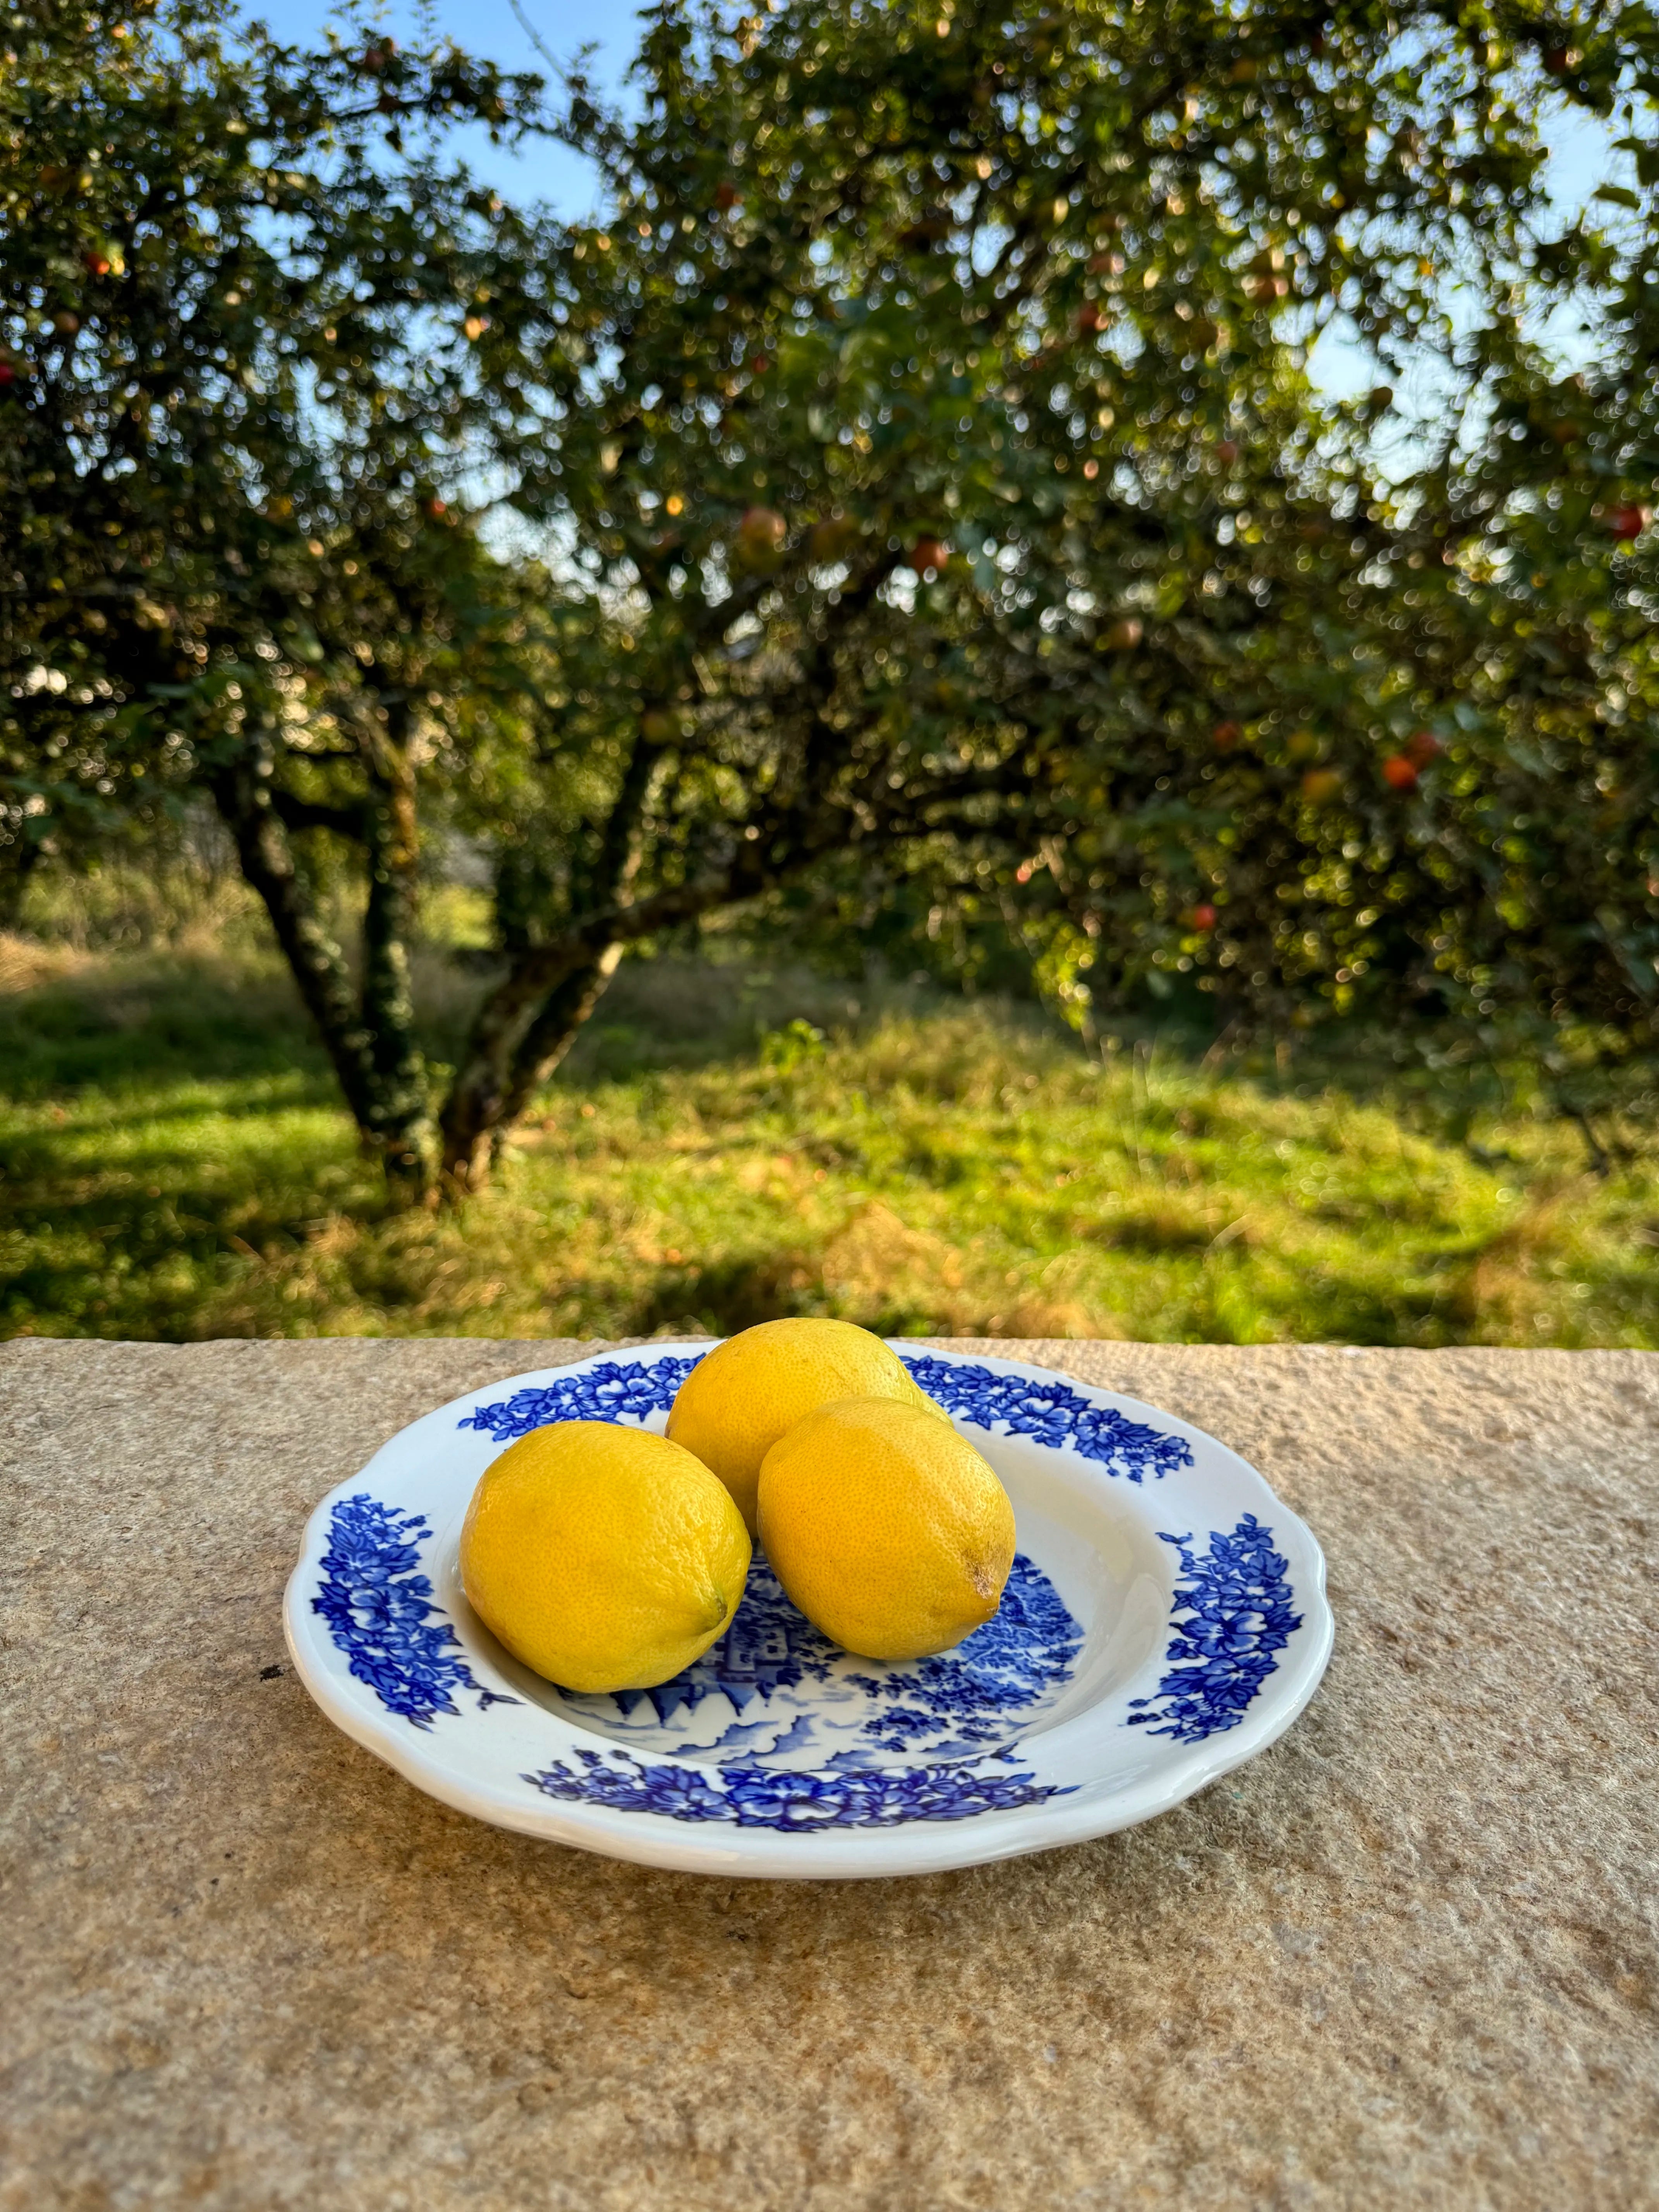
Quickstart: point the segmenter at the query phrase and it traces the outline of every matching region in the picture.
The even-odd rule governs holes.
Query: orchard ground
[[[258,948],[100,953],[0,939],[0,1333],[162,1339],[338,1334],[530,1335],[724,1332],[781,1312],[836,1314],[884,1331],[1217,1340],[1659,1346],[1659,1156],[1640,1111],[1597,1125],[1611,1158],[1596,1176],[1583,1134],[1510,1079],[1480,1097],[1428,1072],[1206,1055],[1148,1030],[1096,1056],[1029,1009],[835,983],[806,972],[665,960],[629,966],[482,1198],[461,1213],[389,1214],[283,974]],[[477,986],[464,963],[434,952],[422,980],[440,1043]]]

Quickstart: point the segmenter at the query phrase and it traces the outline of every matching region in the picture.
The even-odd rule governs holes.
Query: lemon
[[[696,1659],[727,1628],[743,1594],[752,1548],[741,1517],[726,1489],[693,1454],[659,1435],[604,1423],[570,1422],[536,1429],[511,1445],[486,1468],[473,1493],[461,1537],[460,1564],[465,1592],[476,1612],[508,1650],[540,1675],[577,1692],[648,1688],[668,1680]]]
[[[666,1432],[713,1469],[733,1496],[751,1533],[756,1528],[756,1489],[762,1462],[773,1444],[816,1407],[845,1398],[860,1396],[904,1402],[943,1421],[946,1418],[921,1392],[896,1354],[874,1334],[846,1322],[792,1317],[758,1324],[727,1340],[704,1358],[686,1378],[672,1408]]]
[[[995,1614],[1014,1555],[1015,1524],[1012,1507],[994,1471],[963,1437],[922,1408],[896,1401],[860,1397],[828,1405],[807,1415],[767,1452],[758,1485],[758,1527],[767,1556],[789,1599],[823,1632],[854,1653],[889,1660],[918,1657],[949,1648]]]

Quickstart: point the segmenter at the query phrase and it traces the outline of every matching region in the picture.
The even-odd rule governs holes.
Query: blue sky
[[[590,43],[599,48],[593,72],[601,83],[617,90],[637,43],[639,19],[635,9],[611,0],[520,0],[521,10],[549,51],[563,60]],[[576,153],[541,143],[517,160],[490,146],[480,133],[473,160],[478,171],[520,198],[544,198],[569,214],[583,213],[592,191],[592,172]],[[433,0],[428,11],[439,36],[451,36],[461,47],[510,68],[549,73],[507,0]],[[261,18],[277,37],[297,43],[319,38],[334,16],[329,0],[249,0],[248,12]],[[394,36],[413,41],[421,36],[418,9],[406,3],[386,6],[383,15]]]

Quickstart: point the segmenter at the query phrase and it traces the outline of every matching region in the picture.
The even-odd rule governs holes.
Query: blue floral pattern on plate
[[[1135,1483],[1192,1465],[1192,1450],[1186,1439],[1132,1420],[1113,1407],[1099,1406],[1061,1380],[1000,1374],[979,1364],[918,1354],[902,1357],[919,1386],[946,1410],[987,1430],[1022,1435],[1054,1449],[1070,1444],[1079,1455]],[[458,1425],[485,1431],[503,1444],[541,1425],[563,1420],[640,1420],[671,1408],[682,1382],[702,1357],[665,1354],[652,1361],[607,1362],[472,1410]]]
[[[335,1504],[313,1611],[325,1619],[336,1646],[347,1656],[351,1674],[374,1689],[387,1710],[428,1730],[437,1714],[459,1715],[453,1692],[463,1688],[477,1693],[481,1711],[495,1703],[516,1704],[520,1701],[479,1685],[461,1656],[456,1633],[434,1603],[430,1579],[420,1569],[420,1547],[432,1534],[424,1516],[403,1514],[362,1493]]]
[[[520,1390],[507,1400],[477,1407],[457,1424],[459,1428],[484,1431],[503,1445],[537,1428],[564,1420],[618,1422],[625,1418],[642,1421],[655,1411],[667,1412],[684,1380],[703,1355],[684,1357],[665,1354],[650,1361],[606,1362],[561,1376],[548,1385]]]
[[[979,1774],[965,1764],[897,1769],[875,1767],[845,1752],[820,1771],[752,1762],[715,1768],[650,1764],[623,1749],[601,1753],[580,1748],[574,1768],[562,1761],[523,1778],[546,1795],[675,1818],[797,1831],[829,1826],[890,1826],[908,1820],[958,1820],[1034,1803],[1062,1792],[1025,1774]],[[335,1504],[314,1607],[356,1677],[371,1686],[386,1709],[427,1731],[438,1714],[459,1715],[455,1691],[476,1692],[480,1708],[521,1702],[477,1683],[420,1566],[421,1546],[433,1533],[422,1516],[399,1513],[362,1492]],[[1066,1678],[1080,1632],[1046,1578],[1022,1557],[1000,1615],[951,1653],[916,1663],[916,1673],[846,1677],[882,1709],[866,1731],[880,1747],[898,1748],[945,1724],[961,1732],[961,1751],[981,1758],[997,1723]],[[738,1619],[759,1601],[729,1672],[718,1655],[653,1691],[621,1693],[613,1702],[624,1711],[648,1701],[664,1722],[714,1692],[745,1701],[832,1675],[845,1656],[789,1605],[762,1557]],[[788,1730],[797,1739],[811,1716],[801,1714]],[[738,1636],[736,1621],[716,1655]]]
[[[653,1814],[683,1821],[718,1822],[798,1833],[836,1826],[889,1827],[915,1821],[953,1821],[1024,1807],[1072,1793],[1071,1786],[1038,1784],[1030,1773],[981,1774],[961,1765],[814,1773],[756,1766],[714,1769],[649,1765],[626,1751],[600,1753],[578,1748],[574,1766],[562,1761],[522,1778],[551,1798],[599,1804],[611,1810]]]
[[[1172,1635],[1165,1655],[1170,1668],[1152,1698],[1134,1698],[1128,1725],[1152,1725],[1152,1733],[1190,1743],[1236,1727],[1279,1662],[1277,1656],[1303,1620],[1292,1608],[1286,1561],[1271,1545],[1272,1531],[1247,1513],[1230,1534],[1213,1531],[1202,1559],[1190,1548],[1193,1538],[1160,1533],[1161,1540],[1178,1550],[1182,1568],[1171,1610]]]
[[[1038,1382],[1027,1376],[1000,1374],[977,1364],[915,1354],[903,1360],[919,1386],[950,1413],[990,1431],[1019,1435],[1055,1449],[1069,1444],[1079,1455],[1138,1485],[1149,1474],[1155,1479],[1193,1463],[1192,1448],[1184,1438],[1133,1421],[1116,1409],[1095,1403],[1058,1377]]]

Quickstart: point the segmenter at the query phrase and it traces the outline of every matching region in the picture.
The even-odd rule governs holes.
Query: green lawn
[[[1636,1122],[1616,1123],[1613,1171],[1593,1176],[1583,1134],[1509,1091],[1471,1120],[1468,1098],[1421,1073],[1209,1063],[1146,1036],[1098,1060],[1032,1016],[891,993],[878,1000],[809,975],[666,963],[628,970],[486,1196],[463,1213],[387,1217],[283,978],[257,959],[47,954],[9,940],[0,964],[0,1333],[159,1338],[321,1334],[612,1334],[728,1329],[779,1312],[835,1313],[885,1330],[1257,1341],[1659,1345],[1659,1158]],[[471,986],[433,963],[440,1045]]]

